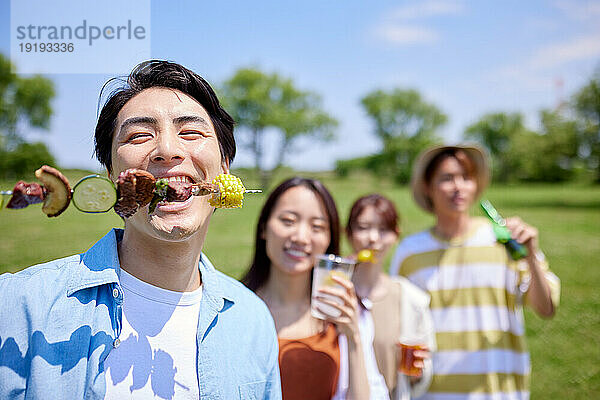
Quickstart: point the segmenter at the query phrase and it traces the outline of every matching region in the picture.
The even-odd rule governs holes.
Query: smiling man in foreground
[[[125,229],[114,229],[85,253],[31,267],[18,273],[0,275],[0,399],[53,398],[76,399],[120,399],[127,398],[192,399],[281,398],[279,377],[277,340],[272,319],[265,305],[241,284],[217,271],[201,252],[213,210],[205,196],[194,196],[183,202],[161,202],[150,215],[147,205],[125,220]],[[178,64],[162,61],[150,61],[137,65],[124,86],[111,93],[100,114],[95,133],[96,155],[115,181],[120,172],[133,168],[146,170],[158,178],[195,183],[209,181],[221,173],[227,173],[235,152],[232,119],[221,107],[211,87],[199,76]]]

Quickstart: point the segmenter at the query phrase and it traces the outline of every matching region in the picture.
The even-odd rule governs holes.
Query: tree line
[[[569,101],[552,110],[540,110],[539,115],[539,131],[531,130],[525,126],[523,113],[514,112],[498,112],[485,114],[472,124],[465,128],[462,136],[464,141],[478,143],[487,149],[492,159],[493,179],[498,182],[560,182],[591,174],[595,182],[600,183],[600,67],[589,81],[573,95]],[[392,177],[399,183],[409,183],[412,164],[417,155],[425,148],[443,142],[437,132],[447,121],[447,116],[435,105],[427,102],[415,90],[393,89],[388,91],[376,90],[363,97],[361,103],[374,125],[374,134],[381,141],[382,149],[379,153],[347,160],[339,160],[336,164],[337,174],[344,176],[355,170],[365,170],[380,175]]]
[[[592,174],[595,181],[600,183],[600,67],[584,87],[580,88],[567,103],[554,110],[543,110],[539,112],[540,123],[538,132],[525,127],[523,114],[516,112],[499,112],[486,114],[464,129],[463,140],[478,143],[487,149],[491,155],[494,180],[498,182],[561,182]],[[227,110],[231,112],[237,123],[242,146],[250,150],[254,156],[256,170],[262,178],[262,186],[267,186],[271,172],[283,165],[286,155],[295,150],[295,143],[299,137],[309,135],[320,142],[333,139],[337,120],[322,110],[321,100],[317,93],[297,89],[291,80],[274,73],[268,74],[256,69],[242,68],[221,86],[221,94]],[[435,105],[427,101],[414,89],[393,88],[389,90],[375,90],[362,97],[360,103],[373,123],[373,135],[380,141],[381,149],[378,153],[356,158],[337,161],[335,169],[338,175],[345,176],[356,170],[368,171],[378,176],[387,176],[402,184],[409,182],[413,161],[424,148],[444,142],[438,132],[447,123],[448,117]],[[281,139],[277,150],[278,158],[272,170],[265,167],[263,150],[266,133],[269,129],[279,132]]]
[[[464,141],[478,142],[488,150],[492,158],[493,178],[497,182],[528,181],[558,182],[573,179],[583,174],[593,173],[593,179],[600,184],[600,67],[580,90],[566,103],[557,109],[540,111],[540,129],[536,131],[526,128],[523,114],[516,112],[501,112],[485,114],[463,130]],[[291,79],[275,73],[267,73],[255,68],[240,68],[216,89],[224,106],[236,121],[238,144],[252,154],[255,170],[260,177],[262,186],[267,188],[272,172],[285,164],[286,157],[291,153],[300,151],[297,146],[299,138],[310,136],[314,143],[330,141],[335,138],[338,121],[323,109],[321,98],[318,93],[298,88]],[[411,166],[418,153],[428,146],[444,142],[438,132],[447,123],[448,117],[435,105],[427,101],[414,89],[393,88],[388,90],[374,90],[360,99],[360,103],[373,123],[373,136],[379,140],[382,149],[377,153],[357,158],[337,161],[335,169],[338,175],[345,176],[357,169],[392,178],[399,183],[406,183],[410,180]],[[54,88],[51,81],[41,76],[22,78],[12,72],[10,61],[0,54],[0,178],[28,175],[42,163],[54,164],[54,159],[43,143],[26,143],[19,131],[25,125],[47,129],[52,112],[51,101],[54,95]],[[276,147],[276,160],[272,166],[266,166],[265,144],[269,133],[275,133],[280,139],[269,147]]]

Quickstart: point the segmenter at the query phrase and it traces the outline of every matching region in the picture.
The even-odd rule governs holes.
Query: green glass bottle
[[[492,222],[495,235],[496,235],[497,241],[504,244],[512,259],[517,260],[524,258],[528,255],[528,251],[526,247],[519,243],[511,237],[511,233],[506,226],[506,221],[498,212],[488,200],[483,199],[479,202],[481,207]]]

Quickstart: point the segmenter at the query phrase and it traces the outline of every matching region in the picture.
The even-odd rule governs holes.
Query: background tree
[[[506,113],[501,112],[486,114],[465,129],[464,136],[467,141],[472,140],[478,142],[488,150],[492,159],[493,175],[493,179],[497,181],[504,182],[516,179],[519,174],[521,159],[515,155],[519,152],[515,145],[518,141],[522,145],[524,141],[523,138],[534,138],[527,131],[523,122],[523,115],[520,113]]]
[[[585,161],[588,168],[595,170],[595,181],[600,184],[600,66],[591,79],[589,83],[582,88],[574,95],[572,104],[580,123],[579,138],[579,154]]]
[[[243,133],[241,144],[253,153],[256,172],[260,174],[262,187],[267,187],[273,170],[282,166],[287,155],[296,148],[297,138],[309,136],[319,141],[327,141],[333,139],[333,132],[338,122],[322,110],[321,99],[316,93],[297,89],[291,79],[284,78],[275,73],[267,74],[256,69],[242,68],[224,83],[221,92],[225,108],[229,111]],[[265,165],[264,142],[267,129],[273,129],[281,134],[281,139],[277,148],[275,166],[269,170]]]
[[[44,143],[37,143],[30,145],[26,144],[19,129],[25,125],[48,130],[51,113],[52,115],[51,100],[55,95],[53,82],[39,75],[26,78],[20,77],[14,73],[10,61],[0,53],[0,177],[11,178],[33,173],[29,170],[33,164],[36,168],[45,163],[54,164],[54,160]],[[30,160],[25,162],[24,158]]]
[[[493,179],[500,182],[515,181],[535,181],[556,182],[568,180],[574,176],[575,164],[577,157],[577,135],[578,131],[576,122],[568,118],[559,111],[544,110],[540,112],[540,132],[529,131],[524,125],[522,113],[493,113],[484,115],[476,122],[465,129],[465,139],[477,141],[489,150],[492,159]]]
[[[370,157],[364,165],[375,172],[387,174],[394,177],[397,182],[404,183],[410,180],[411,167],[416,156],[425,148],[440,141],[436,134],[436,130],[447,122],[447,117],[436,106],[425,101],[417,91],[413,90],[394,89],[388,92],[380,90],[373,91],[361,99],[361,103],[367,113],[374,123],[376,136],[382,141],[383,149],[380,154]]]
[[[525,164],[524,170],[529,176],[523,176],[522,180],[553,182],[565,181],[574,178],[574,163],[577,158],[578,143],[577,138],[578,131],[576,121],[567,118],[558,111],[542,110],[540,114],[541,124],[541,132],[534,140],[530,140],[527,144],[517,142],[515,147],[520,146],[520,152],[519,156]]]
[[[31,177],[38,168],[42,165],[56,165],[55,159],[48,149],[46,145],[40,142],[33,143],[21,142],[13,150],[9,151],[0,150],[0,178],[9,180],[13,180],[20,178]]]

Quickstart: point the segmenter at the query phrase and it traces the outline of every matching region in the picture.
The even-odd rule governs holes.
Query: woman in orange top
[[[336,394],[341,363],[347,362],[349,376],[346,397],[350,399],[369,399],[369,389],[358,326],[358,304],[352,283],[342,278],[332,278],[342,287],[321,289],[320,292],[335,296],[341,304],[322,298],[318,299],[339,310],[342,314],[336,318],[330,317],[324,321],[311,316],[311,292],[312,272],[316,256],[326,253],[339,255],[339,218],[334,201],[327,189],[317,180],[296,177],[284,181],[271,193],[262,209],[257,226],[254,258],[250,268],[242,281],[265,301],[273,316],[280,343],[279,357],[283,396],[284,400],[307,399],[331,399]],[[340,359],[338,332],[347,338],[348,356]]]

